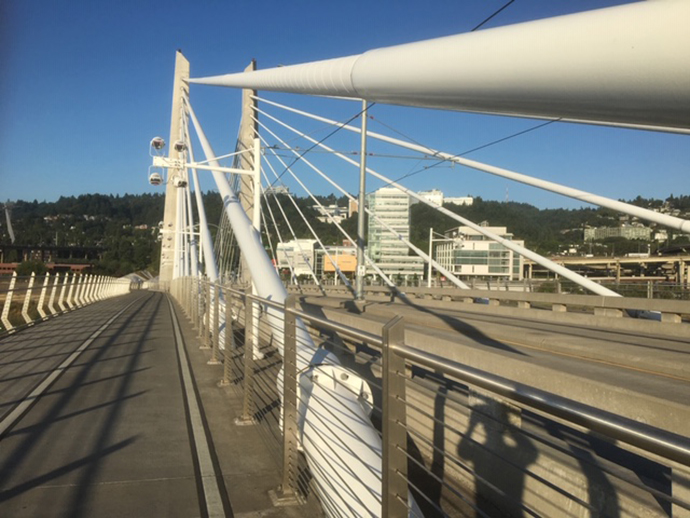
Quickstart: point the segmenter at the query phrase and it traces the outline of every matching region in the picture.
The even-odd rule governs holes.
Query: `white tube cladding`
[[[360,55],[245,73],[230,74],[189,80],[194,83],[306,94],[360,98],[376,102],[486,113],[543,118],[690,133],[690,73],[688,67],[690,36],[686,23],[690,18],[690,2],[683,0],[657,0],[631,4],[368,51]]]
[[[339,516],[343,513],[354,516],[381,516],[381,440],[369,419],[367,410],[360,400],[361,392],[346,390],[335,374],[346,371],[351,379],[348,386],[360,381],[361,391],[370,393],[367,384],[355,373],[342,368],[337,357],[314,344],[302,321],[297,318],[297,369],[300,384],[298,419],[301,443],[323,501],[330,503],[323,508],[328,515]],[[223,173],[213,171],[213,176],[223,200],[224,207],[241,251],[245,255],[258,295],[282,304],[285,300],[287,293],[261,243],[260,238]],[[283,357],[283,320],[281,312],[272,308],[265,308],[276,346]],[[188,105],[192,121],[210,165],[218,166],[214,153],[190,105]],[[278,382],[280,394],[282,390],[282,368]]]

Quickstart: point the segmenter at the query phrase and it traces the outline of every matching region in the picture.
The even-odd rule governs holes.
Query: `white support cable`
[[[425,261],[429,263],[457,286],[463,289],[469,289],[469,286],[459,279],[452,273],[404,237],[384,221],[373,211],[366,207],[364,207],[365,212],[385,229],[399,239],[409,248]],[[277,123],[322,148],[334,153],[335,156],[353,165],[360,167],[358,162],[334,150],[321,142],[318,141],[257,108],[257,111]],[[300,159],[343,194],[348,197],[349,200],[356,201],[354,197],[347,192],[329,177],[302,155],[299,155]],[[284,145],[286,144],[274,133],[264,125],[256,120],[260,125],[270,133]],[[295,151],[291,149],[293,153],[297,154]]]
[[[291,201],[302,217],[310,231],[327,257],[329,261],[333,264],[336,271],[343,283],[351,290],[353,290],[352,285],[339,267],[336,260],[334,261],[327,249],[305,216],[292,197],[290,197]],[[271,150],[276,157],[291,175],[307,193],[311,198],[322,209],[324,208],[303,183],[285,163],[284,161]],[[270,164],[266,156],[264,156],[265,161],[268,163],[277,179],[279,179],[274,169]],[[321,211],[333,222],[334,218],[324,210]],[[259,134],[259,138],[265,143],[267,142]]]
[[[469,227],[493,241],[501,244],[510,250],[531,260],[557,274],[599,295],[604,296],[620,297],[621,295],[552,261],[492,232],[481,226],[435,203],[430,201],[411,190],[375,171],[371,168],[367,168],[368,173],[386,182],[390,186],[395,187],[421,202],[426,204],[455,220]],[[357,132],[357,128],[349,126],[352,131]],[[348,129],[347,125],[342,125],[343,129]]]
[[[663,214],[591,193],[552,182],[535,178],[507,169],[494,166],[430,148],[373,132],[368,132],[367,136],[414,151],[430,155],[480,171],[569,197],[585,203],[604,207],[687,233],[690,233],[690,221]],[[261,98],[262,102],[318,121],[336,125],[348,131],[359,133],[361,130],[355,126],[345,124]]]
[[[268,228],[267,221],[263,210],[260,214],[262,222],[262,228],[266,229],[266,236],[268,243],[269,248],[271,252],[272,257],[276,260],[275,269],[278,273],[277,257],[275,249],[269,233]],[[266,199],[265,195],[262,191],[262,196]]]
[[[310,273],[316,285],[325,293],[323,288],[315,273],[313,265],[302,248],[290,222],[289,219],[285,213],[281,204],[277,197],[275,197],[277,205],[294,239],[300,254],[309,268]],[[306,221],[304,217],[293,198],[289,196],[289,198],[301,216]],[[266,162],[274,175],[278,178],[277,174],[270,163]],[[265,171],[262,170],[265,176]],[[269,185],[268,178],[266,178]]]
[[[394,289],[398,289],[394,282],[390,280],[390,279],[366,253],[365,255],[365,260],[370,267],[375,271],[388,286]],[[343,229],[341,225],[333,220],[337,227],[346,238],[349,241],[354,243],[355,242],[349,234]],[[282,160],[281,161],[288,170],[287,165],[286,166]],[[269,167],[272,167],[270,163],[269,162]],[[276,154],[276,157],[280,159]],[[267,129],[267,131],[271,131]]]

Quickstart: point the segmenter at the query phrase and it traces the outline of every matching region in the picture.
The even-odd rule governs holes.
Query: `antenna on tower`
[[[507,186],[506,189],[505,203],[508,203],[509,201],[509,189]]]

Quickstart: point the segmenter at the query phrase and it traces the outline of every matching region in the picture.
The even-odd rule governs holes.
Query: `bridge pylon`
[[[174,266],[178,258],[179,250],[177,250],[178,220],[178,195],[182,195],[174,182],[176,170],[169,167],[166,182],[165,205],[163,222],[160,263],[160,273],[159,278],[162,283],[169,283],[173,278]],[[171,115],[170,144],[179,140],[183,127],[183,120],[182,116],[183,100],[188,94],[188,83],[190,72],[190,64],[179,49],[176,53]],[[168,158],[173,159],[182,159],[184,151],[177,150],[174,145],[170,145]]]

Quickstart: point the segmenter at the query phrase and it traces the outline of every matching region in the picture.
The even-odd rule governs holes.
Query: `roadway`
[[[381,302],[369,301],[357,308],[343,298],[307,296],[301,298],[304,309],[379,335],[382,325],[396,315],[405,316],[407,344],[489,372],[683,435],[687,435],[687,424],[690,418],[690,339],[612,330],[600,327],[554,323],[523,317],[497,315],[490,306],[473,304],[470,310],[464,310],[461,303],[446,303],[441,307],[424,307],[424,301],[404,302]]]
[[[198,349],[193,329],[162,293],[141,291],[92,305],[25,330],[0,341],[0,517],[86,517],[297,516],[304,513],[304,508],[273,508],[267,493],[281,482],[275,458],[271,458],[252,427],[236,427],[232,423],[241,410],[241,398],[232,387],[218,387],[222,367],[207,366],[208,351]]]

